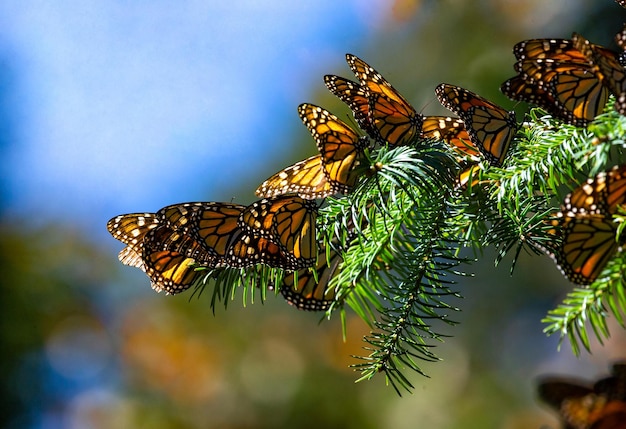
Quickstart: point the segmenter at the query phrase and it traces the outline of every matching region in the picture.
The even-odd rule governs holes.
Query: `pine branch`
[[[514,253],[512,268],[523,248],[534,254],[542,253],[539,249],[554,240],[549,219],[557,212],[565,194],[591,176],[623,160],[622,151],[626,143],[626,119],[613,111],[611,105],[586,129],[564,125],[534,108],[520,130],[504,166],[499,169],[482,163],[476,172],[475,183],[466,190],[459,189],[456,179],[461,171],[450,148],[438,142],[424,141],[411,147],[381,148],[371,152],[371,162],[357,188],[347,196],[327,199],[318,216],[318,242],[341,253],[343,261],[329,286],[336,289],[336,300],[326,314],[330,318],[337,309],[343,317],[348,306],[372,328],[364,339],[366,355],[353,367],[362,374],[359,380],[368,379],[381,372],[398,393],[413,387],[404,373],[406,368],[424,375],[419,362],[439,360],[433,347],[450,334],[444,329],[455,324],[450,314],[458,310],[448,300],[461,298],[454,287],[471,260],[459,256],[464,248],[473,248],[478,255],[484,247],[492,245],[498,250],[496,265],[508,254]],[[547,334],[559,333],[561,339],[568,337],[575,354],[580,351],[580,344],[589,351],[588,325],[600,341],[609,336],[606,319],[610,314],[624,327],[626,300],[623,273],[626,257],[619,252],[595,283],[588,287],[575,289],[558,308],[550,312],[544,320]],[[214,284],[212,306],[221,301],[226,305],[238,286],[244,286],[244,303],[259,291],[262,299],[269,289],[281,285],[282,270],[255,267],[243,270],[221,269],[211,271],[207,277]]]
[[[550,311],[542,322],[548,324],[543,331],[549,335],[557,333],[560,335],[560,344],[564,338],[568,338],[574,354],[578,355],[580,351],[580,343],[590,353],[591,348],[587,331],[589,326],[600,343],[610,335],[606,319],[610,312],[622,327],[626,328],[624,317],[626,310],[626,296],[624,282],[623,268],[626,263],[626,256],[621,252],[617,257],[608,263],[600,278],[587,288],[575,288],[556,309]]]
[[[530,112],[531,122],[526,124],[507,169],[500,174],[487,175],[500,181],[496,195],[498,211],[493,221],[493,226],[485,236],[485,244],[499,244],[498,262],[514,247],[527,246],[536,253],[537,244],[548,243],[556,238],[549,234],[550,225],[546,222],[557,210],[565,194],[589,177],[616,164],[622,164],[626,119],[614,111],[610,102],[604,114],[599,116],[586,130],[560,124],[542,115],[538,108]],[[600,342],[609,336],[606,319],[611,313],[621,325],[625,327],[622,315],[625,310],[623,269],[625,261],[621,252],[614,259],[607,264],[603,273],[591,286],[573,289],[559,307],[549,312],[543,322],[548,324],[544,331],[548,334],[559,333],[561,342],[567,336],[575,354],[580,353],[580,344],[590,352],[588,326]]]
[[[445,296],[460,296],[449,287],[456,282],[450,278],[459,275],[455,268],[466,261],[456,256],[459,243],[446,241],[450,234],[446,213],[456,174],[455,164],[445,148],[438,144],[429,143],[417,148],[399,148],[388,151],[382,149],[376,162],[379,167],[377,173],[352,194],[340,200],[330,201],[327,211],[343,227],[341,212],[356,225],[367,225],[360,230],[359,241],[346,252],[340,274],[333,280],[345,302],[374,329],[364,340],[370,345],[364,349],[370,354],[360,358],[363,362],[354,366],[362,375],[361,379],[370,378],[382,371],[397,391],[413,387],[403,373],[406,368],[422,373],[417,360],[438,361],[428,340],[440,341],[445,335],[438,332],[433,325],[434,319],[455,325],[446,312],[458,310],[442,300]],[[339,228],[328,228],[333,232]]]
[[[240,287],[242,290],[242,301],[244,308],[249,301],[252,305],[254,303],[256,294],[259,294],[259,298],[261,302],[265,301],[268,291],[275,291],[275,285],[281,285],[284,274],[283,270],[275,268],[271,268],[265,265],[256,265],[249,268],[233,268],[227,267],[207,269],[204,267],[195,268],[198,270],[206,271],[206,275],[195,286],[193,294],[199,296],[208,288],[212,290],[211,309],[214,314],[218,303],[223,303],[225,310],[228,306],[228,303],[234,299]]]

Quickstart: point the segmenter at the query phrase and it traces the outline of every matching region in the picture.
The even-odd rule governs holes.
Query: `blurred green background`
[[[438,0],[271,2],[242,1],[237,7],[189,1],[157,2],[6,2],[0,5],[0,144],[4,182],[0,211],[2,283],[0,339],[2,345],[0,426],[10,428],[379,428],[520,428],[558,427],[554,416],[535,400],[535,378],[544,374],[571,374],[590,379],[608,372],[611,361],[626,357],[626,333],[612,322],[612,338],[589,354],[573,357],[566,342],[557,353],[558,338],[545,338],[540,320],[571,288],[549,259],[524,255],[511,278],[509,261],[494,269],[492,251],[470,270],[477,275],[458,286],[465,298],[454,302],[463,311],[453,316],[462,324],[444,329],[452,336],[437,349],[443,361],[422,366],[430,378],[410,374],[416,392],[400,398],[380,378],[356,384],[350,354],[362,354],[364,324],[350,316],[347,342],[342,342],[339,319],[319,324],[319,315],[297,312],[278,297],[243,308],[240,297],[212,315],[207,294],[168,296],[151,292],[148,279],[138,270],[122,266],[115,257],[122,246],[106,234],[105,221],[120,213],[154,211],[167,204],[194,200],[251,202],[256,186],[272,173],[315,152],[315,145],[295,114],[298,103],[317,103],[344,117],[348,111],[323,88],[322,75],[329,73],[351,77],[343,55],[350,51],[372,64],[423,114],[445,113],[434,97],[434,87],[441,81],[464,86],[522,114],[527,106],[509,101],[498,90],[500,83],[513,75],[513,44],[527,38],[568,37],[575,30],[594,42],[613,47],[612,38],[626,19],[626,11],[610,0]]]

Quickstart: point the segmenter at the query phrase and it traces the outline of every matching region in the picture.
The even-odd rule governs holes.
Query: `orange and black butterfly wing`
[[[565,197],[560,213],[551,221],[552,227],[551,233],[555,239],[543,248],[555,261],[562,272],[570,281],[579,284],[590,284],[595,281],[621,244],[626,240],[623,236],[617,241],[617,225],[611,216],[616,213],[618,208],[626,203],[626,165],[622,165],[605,172],[601,172],[578,187]]]
[[[222,264],[231,243],[240,232],[238,225],[238,218],[246,207],[238,204],[222,203],[210,203],[205,205],[199,210],[193,212],[190,235],[196,240],[203,245],[207,252],[213,256],[214,260],[213,264],[218,265]]]
[[[597,183],[601,181],[598,177],[602,177],[606,187],[606,192],[604,197],[606,210],[606,213],[613,214],[617,212],[617,208],[626,204],[626,165],[617,165],[610,170],[606,172],[598,174],[595,181]]]
[[[480,171],[481,169],[480,164],[472,162],[468,164],[463,163],[462,167],[456,182],[455,188],[465,190],[469,188],[474,188],[482,183],[479,177]]]
[[[571,117],[580,119],[589,122],[603,111],[608,100],[609,94],[607,90],[593,74],[585,70],[577,69],[556,74],[546,85],[547,89],[556,101],[557,109],[563,112],[571,112]],[[562,116],[569,117],[570,113],[564,113]]]
[[[608,99],[608,91],[597,78],[594,74],[582,69],[572,69],[553,74],[550,80],[537,80],[524,74],[511,78],[501,85],[501,91],[511,99],[532,103],[544,109],[553,116],[567,123],[577,126],[585,126],[602,112]],[[538,79],[548,79],[548,77],[534,73]]]
[[[594,177],[589,179],[583,184],[566,196],[561,211],[575,213],[583,213],[612,215],[616,213],[618,206],[626,205],[626,165],[617,165],[608,171],[599,173]]]
[[[224,265],[233,268],[243,268],[250,267],[257,264],[261,264],[276,268],[288,270],[293,270],[298,268],[293,262],[281,249],[279,245],[269,238],[257,236],[240,230],[228,247],[226,255],[224,259]]]
[[[517,128],[515,113],[507,111],[501,107],[463,88],[447,84],[440,84],[436,89],[436,94],[442,105],[458,115],[463,121],[472,142],[488,162],[495,166],[501,166],[508,153],[510,145]]]
[[[612,257],[619,246],[616,240],[617,226],[610,217],[600,214],[571,213],[563,215],[555,221],[554,226],[558,229],[559,241],[548,250],[548,254],[556,263],[563,275],[574,283],[584,285],[593,283],[601,273],[607,263]]]
[[[278,245],[288,258],[292,260],[292,265],[299,268],[311,266],[315,263],[318,251],[317,247],[315,222],[317,214],[317,207],[313,202],[294,196],[283,196],[275,198],[260,200],[247,207],[242,213],[239,219],[239,224],[243,230],[254,235],[268,238]]]
[[[597,45],[592,44],[586,39],[578,34],[574,34],[572,39],[576,48],[582,52],[593,67],[595,72],[598,77],[616,97],[615,109],[622,115],[626,114],[626,71],[620,63],[618,54],[610,50]]]
[[[404,145],[408,145],[416,141],[420,136],[420,132],[422,124],[422,116],[416,113],[414,109],[409,105],[403,104],[394,99],[381,94],[374,94],[370,96],[370,115],[374,124],[383,140],[397,146]]]
[[[363,139],[345,123],[329,112],[321,107],[304,103],[297,108],[303,122],[307,127],[316,141],[321,157],[326,177],[330,183],[334,193],[347,193],[353,188],[361,174],[357,168],[365,162],[364,151],[367,138]]]
[[[535,104],[547,110],[551,115],[576,126],[584,126],[602,111],[608,99],[608,92],[594,73],[586,57],[575,45],[574,41],[562,39],[532,39],[518,43],[513,49],[518,60],[514,67],[519,75],[503,84],[501,90],[510,98]]]
[[[369,102],[368,111],[370,122],[377,131],[379,137],[390,144],[395,145],[405,145],[410,144],[420,137],[423,119],[422,115],[418,114],[413,107],[383,76],[361,59],[348,53],[346,57],[349,66],[360,81],[362,87],[366,89]]]
[[[169,205],[162,208],[155,213],[157,217],[160,225],[166,225],[175,230],[187,231],[193,228],[194,219],[198,211],[204,210],[208,207],[216,207],[221,205],[221,203],[211,202],[189,202]]]
[[[275,174],[266,180],[259,186],[255,192],[257,196],[268,198],[286,194],[296,194],[301,197],[307,199],[325,198],[336,193],[335,189],[328,180],[323,164],[321,155],[316,155],[299,162]]]
[[[367,133],[371,138],[375,139],[379,138],[378,132],[371,122],[369,112],[369,102],[368,95],[365,89],[359,84],[350,80],[334,75],[327,75],[323,77],[328,90],[349,106],[357,123],[361,129]]]
[[[537,82],[524,75],[519,75],[505,81],[500,88],[502,93],[513,100],[522,101],[536,105],[544,109],[553,116],[561,119],[578,126],[586,125],[587,121],[581,121],[570,114],[559,109],[553,96]]]
[[[119,254],[118,258],[123,264],[136,267],[143,269],[142,252],[145,237],[151,230],[159,226],[158,217],[153,213],[135,213],[116,216],[107,222],[107,229],[113,237],[127,245]]]
[[[557,389],[566,389],[568,390],[560,393],[567,395],[560,400],[558,407],[553,403],[551,404],[557,411],[565,429],[572,429],[589,428],[593,420],[593,414],[599,410],[603,405],[603,401],[583,386],[570,385],[566,382],[555,382]]]
[[[463,156],[478,157],[480,153],[476,147],[471,141],[469,135],[465,129],[464,123],[461,119],[442,116],[428,116],[424,118],[422,126],[422,137],[425,139],[439,140],[444,141]]]
[[[546,59],[560,63],[566,62],[584,65],[588,64],[586,57],[577,48],[572,40],[566,39],[529,39],[518,43],[513,47],[513,52],[518,61],[516,65],[516,71],[521,72],[522,70],[518,68],[523,61],[532,60],[541,60]]]
[[[204,272],[196,270],[196,266],[212,259],[202,245],[189,236],[181,234],[168,226],[160,226],[147,233],[142,251],[142,257],[144,265],[144,270],[150,279],[152,288],[157,292],[164,291],[170,294],[175,294],[183,291],[198,283],[203,276]]]
[[[316,228],[317,206],[309,201],[295,200],[280,208],[276,213],[274,221],[275,236],[281,248],[296,259],[295,265],[299,267],[312,266],[315,262],[318,252],[318,248],[316,238]]]
[[[538,390],[540,399],[557,411],[566,428],[576,429],[586,427],[596,427],[591,425],[597,417],[593,417],[604,407],[604,400],[595,395],[593,389],[585,382],[581,380],[574,380],[559,378],[547,378],[539,383]]]
[[[335,295],[335,290],[329,287],[329,282],[339,270],[339,265],[342,260],[337,252],[331,251],[328,259],[325,251],[321,251],[315,269],[316,273],[309,269],[304,269],[300,270],[296,273],[291,273],[285,276],[283,280],[283,284],[280,290],[283,296],[288,303],[302,310],[313,311],[324,311],[328,310],[334,301]]]
[[[565,61],[555,60],[551,58],[541,58],[537,59],[527,59],[522,61],[518,61],[515,65],[515,69],[519,74],[523,76],[528,80],[540,84],[549,82],[553,77],[559,74],[574,71],[581,71],[590,72],[591,68],[588,62],[580,62],[579,60],[571,61]]]

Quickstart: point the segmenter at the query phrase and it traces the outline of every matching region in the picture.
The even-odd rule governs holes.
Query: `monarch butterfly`
[[[367,133],[371,138],[376,139],[380,137],[378,131],[372,123],[369,113],[369,100],[367,91],[359,84],[350,80],[334,75],[325,75],[324,80],[325,84],[331,93],[332,93],[349,106],[357,123],[361,129]]]
[[[442,140],[446,142],[464,155],[473,156],[478,155],[478,151],[471,142],[465,128],[462,120],[443,116],[428,116],[422,118],[421,137],[425,139]],[[369,104],[367,94],[364,88],[357,83],[335,75],[326,75],[324,78],[326,85],[331,92],[337,96],[350,107],[356,120],[360,127],[372,138],[377,138],[379,132],[373,127],[369,117]]]
[[[561,241],[558,246],[548,253],[556,263],[563,275],[576,284],[586,285],[594,282],[600,274],[607,263],[621,244],[616,241],[617,224],[610,217],[603,214],[569,213],[571,214],[562,215],[551,224],[559,229]]]
[[[602,85],[595,75],[583,69],[572,69],[559,72],[547,81],[531,79],[526,75],[517,76],[508,80],[502,84],[501,91],[511,99],[528,102],[541,107],[553,116],[573,125],[581,127],[586,125],[602,112],[609,96],[608,90]],[[547,75],[543,76],[537,74],[539,79],[548,79]]]
[[[530,39],[516,44],[513,51],[518,60],[515,65],[515,70],[520,74],[502,84],[501,91],[511,99],[528,102],[540,106],[553,116],[575,126],[585,126],[601,112],[608,99],[608,91],[593,72],[588,60],[576,47],[572,40],[560,39]]]
[[[544,249],[555,262],[565,277],[574,283],[584,285],[593,283],[601,273],[604,267],[626,238],[622,237],[616,242],[617,225],[611,216],[617,211],[617,207],[626,203],[626,165],[615,167],[609,171],[600,173],[577,188],[565,198],[561,210],[551,222],[554,229],[550,232],[557,237],[557,242],[547,245]]]
[[[328,256],[325,250],[321,250],[317,260],[315,272],[309,269],[302,269],[295,273],[291,273],[285,276],[280,290],[282,295],[288,303],[302,310],[313,311],[326,311],[331,305],[335,297],[335,291],[329,288],[329,282],[339,270],[339,264],[343,261],[338,252],[332,250]]]
[[[364,61],[353,55],[347,53],[346,58],[349,66],[359,80],[367,95],[369,121],[381,139],[393,145],[405,145],[411,143],[420,136],[423,120],[422,115],[418,114],[410,103],[380,74]]]
[[[210,257],[202,245],[189,236],[179,233],[168,226],[159,226],[148,233],[145,238],[142,253],[143,269],[150,278],[152,288],[158,292],[164,291],[170,294],[180,293],[195,284],[206,274],[195,267],[210,259]]]
[[[259,196],[268,198],[290,193],[295,193],[305,199],[323,198],[338,193],[348,193],[357,182],[359,175],[358,168],[365,160],[364,149],[367,145],[367,137],[361,137],[346,124],[328,111],[320,107],[305,103],[297,107],[300,117],[311,133],[316,141],[320,154],[299,162],[275,174],[263,182],[254,192]]]
[[[616,97],[615,109],[622,115],[626,114],[626,71],[619,61],[618,54],[601,46],[592,44],[586,39],[578,34],[574,33],[572,39],[576,48],[584,55],[592,67],[597,76],[603,83]]]
[[[462,164],[466,164],[464,158],[471,158],[470,166],[462,169],[457,180],[457,188],[466,189],[471,178],[471,186],[479,185],[479,181],[476,179],[477,171],[480,167],[476,164],[475,160],[479,157],[480,153],[476,147],[471,141],[467,132],[463,120],[454,118],[441,116],[425,116],[422,128],[422,137],[428,139],[443,140],[455,150],[463,159],[460,160]]]
[[[259,231],[249,232],[241,228],[240,219],[247,207],[237,204],[209,202],[185,204],[178,208],[190,211],[190,235],[196,240],[203,245],[206,255],[200,262],[213,267],[245,268],[258,264],[262,264],[285,269],[295,269],[304,264],[301,260],[299,265],[289,259],[285,252],[281,250],[273,238],[260,236]]]
[[[298,250],[290,254],[282,249],[273,237],[262,237],[258,234],[246,232],[240,227],[239,218],[247,207],[235,204],[212,202],[197,202],[170,205],[161,209],[156,213],[127,214],[115,217],[106,224],[113,237],[128,245],[120,253],[119,257],[122,263],[140,268],[150,277],[154,289],[177,293],[191,286],[200,276],[193,267],[199,265],[215,268],[220,267],[242,268],[260,264],[292,270],[312,265],[313,259],[297,258],[307,251],[316,251],[307,248],[310,231],[315,234],[314,226],[307,224],[306,231],[293,229],[296,238],[290,237],[285,229],[294,226],[284,217],[286,210],[278,210],[276,230],[281,231],[286,240],[285,246],[297,246]]]
[[[596,395],[591,387],[582,381],[563,379],[546,379],[540,383],[538,389],[540,398],[558,412],[561,418],[568,428],[589,428],[598,418],[606,401],[606,398]]]
[[[569,398],[578,398],[586,396],[594,392],[592,386],[584,380],[572,379],[560,377],[543,377],[538,384],[538,393],[541,400],[559,411],[563,401]]]
[[[303,103],[298,108],[299,116],[314,138],[321,156],[323,171],[335,192],[346,193],[355,185],[359,175],[355,168],[364,162],[364,149],[367,145],[367,137],[361,137],[344,122],[323,108],[311,104]]]
[[[193,202],[191,203],[184,203],[167,206],[157,211],[156,215],[160,223],[173,229],[189,235],[202,244],[210,258],[202,262],[204,262],[222,266],[229,246],[239,232],[238,218],[246,207],[238,204],[215,202]]]
[[[540,381],[538,388],[539,395],[542,400],[559,412],[560,416],[568,428],[618,429],[623,427],[626,416],[626,380],[624,376],[625,364],[616,364],[613,368],[614,375],[599,381],[592,385],[582,380],[569,379],[553,377],[546,378]]]
[[[315,222],[317,214],[317,206],[313,203],[296,196],[282,196],[276,198],[260,200],[247,207],[241,214],[238,221],[240,226],[248,232],[263,237],[268,238],[278,245],[288,258],[292,260],[293,265],[299,268],[310,266],[314,264],[318,251],[317,247]]]
[[[506,156],[517,127],[515,113],[506,110],[466,89],[448,84],[439,84],[436,89],[436,94],[442,105],[456,114],[463,120],[471,142],[477,147],[483,157],[492,165],[501,167]]]
[[[119,253],[119,259],[123,264],[139,268],[149,276],[153,288],[158,292],[164,290],[168,293],[175,294],[187,289],[203,275],[193,267],[197,265],[208,265],[216,263],[215,254],[202,243],[196,240],[191,230],[184,231],[176,228],[188,222],[180,219],[187,219],[184,214],[189,212],[187,208],[216,203],[190,203],[168,206],[155,213],[139,213],[116,216],[107,222],[107,228],[113,237],[128,245]]]
[[[107,223],[107,229],[112,236],[116,239],[127,245],[118,255],[119,260],[125,265],[132,266],[143,269],[143,262],[141,258],[143,247],[144,239],[149,231],[159,226],[158,217],[152,213],[133,213],[131,214],[120,215],[110,219]]]

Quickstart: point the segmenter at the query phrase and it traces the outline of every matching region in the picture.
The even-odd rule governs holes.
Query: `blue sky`
[[[235,7],[225,2],[174,1],[126,2],[122,1],[6,2],[0,5],[0,59],[8,76],[8,92],[2,95],[8,108],[1,119],[8,123],[10,137],[6,156],[9,166],[6,192],[11,213],[22,214],[34,209],[41,213],[40,221],[63,218],[89,229],[100,227],[112,216],[123,212],[154,211],[167,204],[192,200],[251,200],[255,184],[264,180],[269,170],[257,171],[273,157],[282,157],[274,167],[279,168],[288,156],[290,135],[301,125],[295,109],[312,91],[323,87],[322,76],[343,64],[344,53],[362,45],[368,31],[382,19],[382,2],[335,2],[328,0],[308,2],[244,0]],[[241,184],[252,184],[248,195],[232,195],[232,189]]]

